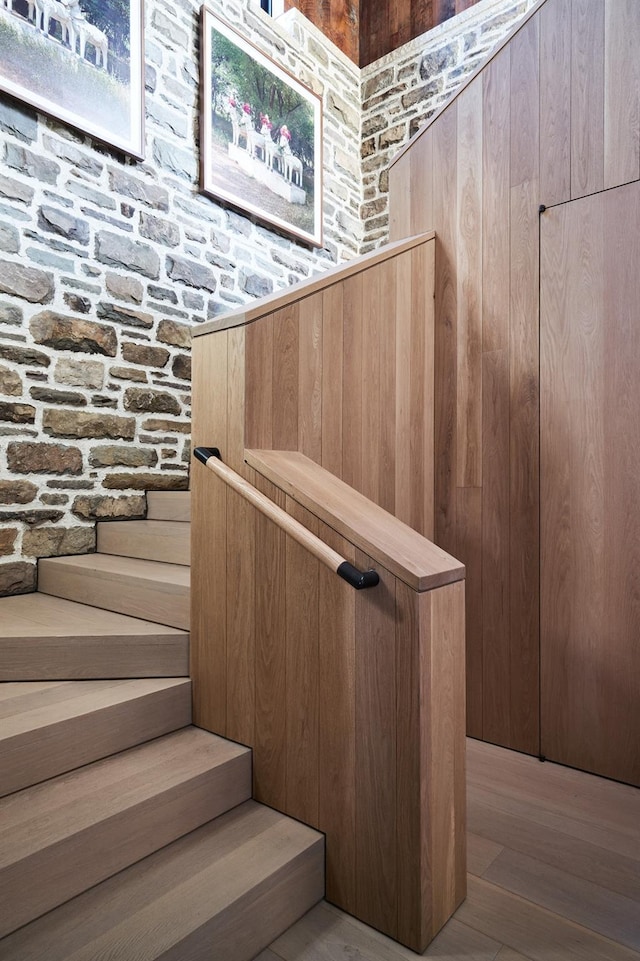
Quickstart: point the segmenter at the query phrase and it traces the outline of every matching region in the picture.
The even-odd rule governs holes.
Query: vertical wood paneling
[[[467,732],[474,737],[482,738],[483,734],[483,611],[482,572],[483,568],[482,545],[482,489],[469,487],[457,489],[457,558],[465,564],[467,585],[465,600],[466,608],[466,674],[472,680],[467,686],[466,708]]]
[[[482,483],[482,360],[482,172],[483,168],[482,135],[482,81],[479,77],[467,87],[458,99],[457,114],[457,355],[458,370],[457,375],[456,486],[461,487],[480,487]]]
[[[343,464],[342,479],[348,484],[358,490],[362,490],[363,402],[363,371],[362,364],[363,342],[363,284],[365,275],[359,274],[345,281],[343,295],[343,314],[344,318],[343,339],[344,348],[343,361],[343,449],[342,460]]]
[[[322,456],[323,420],[323,326],[322,297],[317,295],[302,299],[299,308],[298,344],[299,348],[298,417],[298,434],[297,449],[319,464]]]
[[[322,391],[321,458],[318,462],[329,471],[341,477],[343,466],[343,368],[344,346],[344,296],[343,285],[334,285],[321,295],[322,325],[322,357],[323,379]]]
[[[356,644],[355,667],[356,689],[356,781],[358,788],[356,819],[356,859],[357,913],[361,919],[383,929],[394,938],[397,932],[397,901],[395,895],[398,871],[396,856],[396,736],[395,591],[395,578],[386,571],[379,571],[381,580],[375,591],[358,592],[356,598]],[[365,570],[372,565],[371,559],[357,551],[356,564]]]
[[[412,498],[414,459],[417,445],[419,451],[422,445],[421,419],[416,425],[412,418],[413,409],[412,398],[415,388],[415,365],[420,363],[424,350],[424,337],[421,326],[414,330],[414,324],[419,324],[420,319],[415,316],[412,310],[413,289],[412,284],[412,262],[410,257],[399,257],[396,264],[395,342],[394,346],[395,368],[394,374],[395,388],[395,503],[393,512],[399,519],[412,526],[414,512]],[[417,435],[412,434],[415,427],[418,431]]]
[[[482,215],[482,350],[489,351],[507,348],[509,339],[509,244],[510,152],[511,134],[510,95],[511,49],[508,45],[487,67],[483,74],[482,137],[483,160]]]
[[[604,187],[609,188],[639,179],[640,173],[640,8],[636,0],[605,0],[604,57]]]
[[[433,149],[434,171],[438,171],[438,190],[434,192],[434,227],[436,231],[435,313],[437,318],[435,337],[435,369],[442,372],[437,381],[435,396],[435,432],[437,452],[435,474],[435,534],[437,543],[455,556],[456,552],[455,473],[456,468],[457,326],[457,217],[456,194],[457,144],[457,104],[455,101],[440,118],[433,132]]]
[[[511,189],[511,254],[510,431],[510,562],[511,714],[512,722],[510,746],[531,753],[539,751],[539,396],[539,335],[538,330],[539,258],[537,183],[533,181]]]
[[[227,596],[226,601],[226,627],[227,645],[226,668],[226,737],[250,746],[255,740],[255,557],[255,509],[237,493],[228,489],[226,522],[234,537],[227,538],[226,561]],[[218,612],[209,610],[210,621],[215,624],[219,616]],[[207,478],[208,483],[222,483],[216,478]]]
[[[412,332],[414,347],[411,372],[411,415],[413,448],[411,457],[413,462],[411,500],[412,520],[411,525],[429,539],[434,540],[434,502],[435,466],[434,446],[435,416],[435,314],[434,291],[435,265],[435,242],[431,242],[412,252]]]
[[[407,221],[408,228],[405,232],[405,236],[433,230],[435,225],[434,210],[433,179],[432,175],[433,163],[433,138],[430,131],[426,131],[416,142],[414,146],[406,156],[411,162],[408,170],[410,190],[410,215]],[[402,192],[406,192],[406,180],[398,187]]]
[[[378,474],[378,504],[391,513],[394,513],[395,501],[396,406],[396,393],[395,389],[396,377],[396,317],[397,265],[399,257],[380,266],[379,273],[380,278],[380,295],[378,335],[379,339],[379,364],[380,376],[378,405],[379,435],[379,449],[378,460],[375,468]]]
[[[273,316],[253,323],[246,328],[246,376],[245,447],[263,449],[273,448],[272,426],[273,422]]]
[[[547,206],[567,201],[571,196],[571,45],[572,0],[554,0],[543,6],[539,14],[540,28],[540,201]]]
[[[510,152],[511,186],[517,186],[524,183],[538,180],[539,160],[539,43],[538,36],[539,20],[535,16],[515,35],[510,44],[511,50],[510,100],[511,120],[511,148]]]
[[[291,450],[296,449],[298,439],[299,335],[299,308],[297,303],[277,312],[273,316],[273,378],[272,441],[275,449]]]
[[[605,3],[601,0],[572,0],[572,61],[571,84],[571,198],[575,199],[603,189],[604,181],[604,15]]]
[[[326,833],[328,840],[326,856],[326,897],[352,914],[356,911],[356,785],[355,764],[356,742],[355,675],[355,614],[356,592],[324,566],[319,570],[319,677],[322,694],[319,707],[319,741],[318,750],[320,771],[318,828]],[[355,563],[355,552],[351,546],[327,526],[319,522],[319,536],[330,546],[351,562]]]
[[[286,810],[286,606],[286,537],[282,530],[261,514],[256,512],[255,525],[255,631],[256,686],[255,749],[253,761],[254,797],[282,811]],[[257,477],[255,485],[275,502],[284,500],[267,480]]]
[[[192,480],[192,510],[201,523],[194,524],[191,536],[193,565],[192,576],[192,599],[207,598],[207,604],[192,602],[190,642],[190,672],[193,679],[193,713],[194,723],[221,734],[225,734],[226,722],[226,493],[224,486],[209,476],[205,466],[196,465]],[[193,356],[193,386],[200,402],[193,413],[192,436],[194,445],[227,444],[228,333],[221,332],[209,338]],[[215,620],[211,620],[211,611],[215,611]]]
[[[245,351],[246,339],[246,331],[244,327],[230,329],[227,334],[228,366],[227,399],[227,434],[226,443],[219,442],[216,438],[209,438],[209,443],[220,448],[224,460],[233,470],[240,471],[244,468],[245,433],[246,355]],[[215,390],[220,389],[215,384]]]
[[[286,540],[286,754],[287,787],[286,808],[289,814],[309,824],[318,824],[319,771],[318,767],[319,707],[319,562],[289,536]],[[317,533],[318,525],[315,517],[287,497],[286,511],[313,533]]]
[[[483,435],[482,572],[482,677],[478,678],[468,670],[467,687],[482,686],[482,730],[484,738],[494,743],[510,743],[511,729],[510,707],[511,669],[510,646],[509,591],[510,568],[509,477],[510,460],[509,451],[509,357],[508,348],[485,353],[483,359]]]
[[[389,193],[394,199],[393,204],[389,206],[389,240],[393,242],[411,235],[412,198],[413,194],[405,188],[412,166],[413,151],[411,151],[398,160],[389,171]]]
[[[376,503],[380,503],[380,481],[379,466],[381,454],[381,422],[383,414],[381,392],[381,354],[383,299],[382,279],[378,271],[368,271],[363,279],[362,302],[362,434],[361,457],[362,461],[361,492]]]

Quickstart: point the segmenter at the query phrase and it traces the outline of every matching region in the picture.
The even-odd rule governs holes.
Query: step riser
[[[102,553],[154,560],[168,563],[186,565],[190,565],[190,524],[182,522],[162,521],[121,521],[123,522],[98,523],[97,528],[97,550]]]
[[[0,920],[0,937],[4,936],[191,831],[246,800],[251,794],[251,775],[250,754],[244,754],[212,770],[163,792],[61,841],[0,872],[0,901],[3,905],[3,914]]]
[[[152,519],[185,522],[190,522],[191,492],[157,492],[147,492],[147,519]]]
[[[189,588],[124,574],[95,572],[90,569],[72,568],[59,561],[42,560],[38,568],[38,591],[151,621],[187,630],[189,626]]]
[[[186,726],[191,723],[191,695],[190,682],[181,684],[99,710],[88,715],[83,714],[6,738],[0,743],[0,796],[7,795],[31,785]]]

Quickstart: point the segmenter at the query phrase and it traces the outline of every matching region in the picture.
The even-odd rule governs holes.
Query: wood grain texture
[[[605,4],[599,0],[572,0],[571,136],[571,200],[604,189],[604,23]]]
[[[342,463],[342,479],[348,484],[358,490],[362,490],[363,406],[363,389],[362,385],[363,371],[363,274],[345,280],[343,292],[343,315],[345,319],[343,335],[343,345],[342,434],[343,440]]]
[[[605,0],[604,50],[604,189],[624,184],[640,178],[640,67],[637,53],[640,42],[640,11],[634,0]]]
[[[572,0],[555,0],[543,7],[539,14],[540,26],[540,199],[547,207],[571,199],[571,76],[572,49],[571,42]]]
[[[537,180],[539,167],[539,17],[534,17],[514,36],[510,44],[511,52],[510,102],[511,116],[511,142],[510,165],[512,187]]]

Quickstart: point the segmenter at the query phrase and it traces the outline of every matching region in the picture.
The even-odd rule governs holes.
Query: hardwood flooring
[[[473,740],[468,740],[468,898],[423,955],[438,961],[640,961],[640,790]],[[256,961],[412,961],[417,955],[323,901],[261,954]]]

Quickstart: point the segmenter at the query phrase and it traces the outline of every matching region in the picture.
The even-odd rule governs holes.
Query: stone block
[[[142,426],[144,430],[167,432],[190,433],[192,424],[188,421],[173,421],[153,418],[149,418],[143,422]]]
[[[191,359],[190,355],[178,355],[173,362],[171,370],[174,377],[189,381],[191,380]]]
[[[0,596],[9,596],[34,592],[36,588],[36,565],[26,562],[21,561],[17,562],[0,564]]]
[[[91,203],[104,209],[113,210],[117,209],[117,204],[114,198],[105,192],[96,189],[81,181],[73,180],[69,180],[66,185],[66,190],[70,193],[75,195]]]
[[[0,323],[8,325],[18,326],[22,324],[23,318],[23,312],[20,308],[8,303],[0,303]]]
[[[22,380],[19,374],[13,370],[0,364],[0,393],[6,396],[20,396],[23,391]]]
[[[124,360],[130,363],[148,366],[158,368],[162,368],[166,366],[170,355],[168,350],[164,348],[125,342],[122,346],[122,355]]]
[[[148,383],[148,377],[146,371],[127,366],[128,367],[112,367],[109,372],[109,376],[118,380],[125,380]]]
[[[105,279],[106,289],[116,298],[140,304],[142,301],[144,290],[142,283],[133,277],[108,272]]]
[[[191,329],[187,325],[181,324],[168,320],[162,320],[158,326],[157,335],[158,342],[166,343],[173,346],[185,348],[190,348],[191,344]]]
[[[64,297],[64,302],[70,309],[82,314],[86,314],[90,312],[92,308],[92,304],[89,298],[80,296],[81,295],[65,292]]]
[[[38,126],[36,114],[22,105],[20,106],[5,100],[0,102],[0,129],[25,142],[32,142],[36,140],[38,132]]]
[[[167,274],[172,280],[181,282],[198,289],[204,288],[213,293],[217,287],[214,273],[210,268],[200,263],[172,255],[168,255],[166,259],[166,266]]]
[[[175,21],[164,14],[160,9],[156,8],[153,13],[152,24],[156,31],[169,41],[172,47],[176,47],[183,50],[188,48],[190,39],[184,29],[178,25]]]
[[[0,529],[0,555],[4,556],[12,554],[15,548],[15,544],[18,533],[18,528],[6,528],[4,529]]]
[[[108,473],[104,479],[103,485],[106,489],[119,490],[131,489],[138,490],[185,490],[188,486],[188,478],[182,475],[151,473]]]
[[[23,536],[22,552],[25,557],[45,557],[81,554],[95,551],[96,539],[95,528],[91,526],[78,526],[74,527],[48,527],[26,531]]]
[[[25,424],[34,423],[36,410],[33,406],[21,403],[12,403],[0,402],[0,421],[2,421],[19,424]]]
[[[97,520],[123,518],[144,518],[146,514],[146,497],[140,495],[116,497],[107,495],[77,495],[73,501],[72,510],[75,515],[86,519]]]
[[[47,152],[69,163],[78,169],[94,177],[99,177],[105,165],[88,152],[84,152],[68,142],[50,136],[44,135],[44,145]]]
[[[30,395],[34,400],[49,404],[57,404],[75,407],[82,407],[88,405],[84,395],[68,391],[61,391],[46,387],[32,387],[30,390]]]
[[[0,223],[0,250],[10,253],[17,253],[20,248],[20,235],[17,229],[10,224]]]
[[[172,247],[177,246],[180,242],[180,230],[176,223],[158,217],[146,212],[142,211],[140,215],[140,232],[141,236],[160,244]]]
[[[0,357],[13,362],[19,363],[25,366],[46,367],[50,366],[50,358],[45,354],[39,351],[29,348],[4,344],[0,344]]]
[[[145,329],[150,329],[153,325],[154,319],[151,314],[126,308],[119,308],[104,302],[100,302],[97,307],[97,316],[101,319],[124,325],[128,327],[137,327]]]
[[[96,467],[154,467],[158,461],[158,456],[156,450],[130,445],[105,445],[92,448],[89,457],[90,465]]]
[[[89,226],[87,222],[55,207],[43,205],[38,209],[38,226],[42,229],[62,236],[69,240],[74,241],[86,246],[89,242]]]
[[[52,274],[36,268],[9,261],[0,261],[0,292],[16,296],[31,303],[47,303],[52,300],[54,293],[54,279]]]
[[[105,369],[103,363],[85,360],[81,361],[61,359],[57,362],[54,374],[56,382],[72,386],[77,386],[89,388],[103,388],[104,378]]]
[[[0,197],[4,197],[8,199],[17,201],[26,205],[30,205],[33,199],[35,192],[33,188],[14,179],[0,175]]]
[[[109,173],[110,190],[141,202],[154,209],[168,212],[169,206],[169,195],[167,189],[154,183],[145,181],[130,175],[126,169],[110,168]]]
[[[38,490],[37,486],[31,482],[24,480],[12,480],[0,480],[0,504],[6,505],[13,504],[25,504],[30,503],[36,498]]]
[[[54,436],[74,438],[90,438],[133,439],[135,432],[135,418],[108,414],[94,414],[86,412],[51,409],[43,411],[43,426],[46,433]]]
[[[34,527],[51,522],[55,523],[62,519],[64,512],[60,510],[42,509],[31,508],[29,509],[14,511],[4,511],[2,515],[4,521],[18,521],[31,527]]]
[[[25,474],[39,473],[52,474],[64,474],[77,475],[82,473],[83,467],[82,454],[78,448],[65,445],[33,442],[13,442],[8,445],[7,452],[7,461],[9,469],[12,473]]]
[[[160,260],[158,254],[148,245],[106,231],[102,231],[97,234],[96,243],[96,256],[99,261],[110,266],[118,266],[141,274],[155,280],[159,278],[160,266]]]
[[[63,350],[93,354],[100,354],[112,357],[116,355],[118,343],[116,334],[112,327],[96,323],[82,318],[67,316],[48,310],[35,314],[30,323],[30,331],[36,343]]]
[[[56,185],[61,168],[59,164],[15,144],[7,143],[5,151],[6,165],[22,173],[27,173],[30,178],[42,183]]]
[[[158,138],[155,138],[153,144],[153,158],[156,164],[163,169],[191,183],[195,183],[197,179],[197,162],[192,150],[183,149]]]
[[[254,273],[250,273],[243,270],[240,273],[239,285],[242,290],[254,297],[261,297],[273,292],[273,282],[271,278]]]
[[[132,387],[126,390],[124,396],[124,409],[130,411],[144,413],[150,412],[180,415],[182,411],[180,404],[174,395],[160,391]]]

